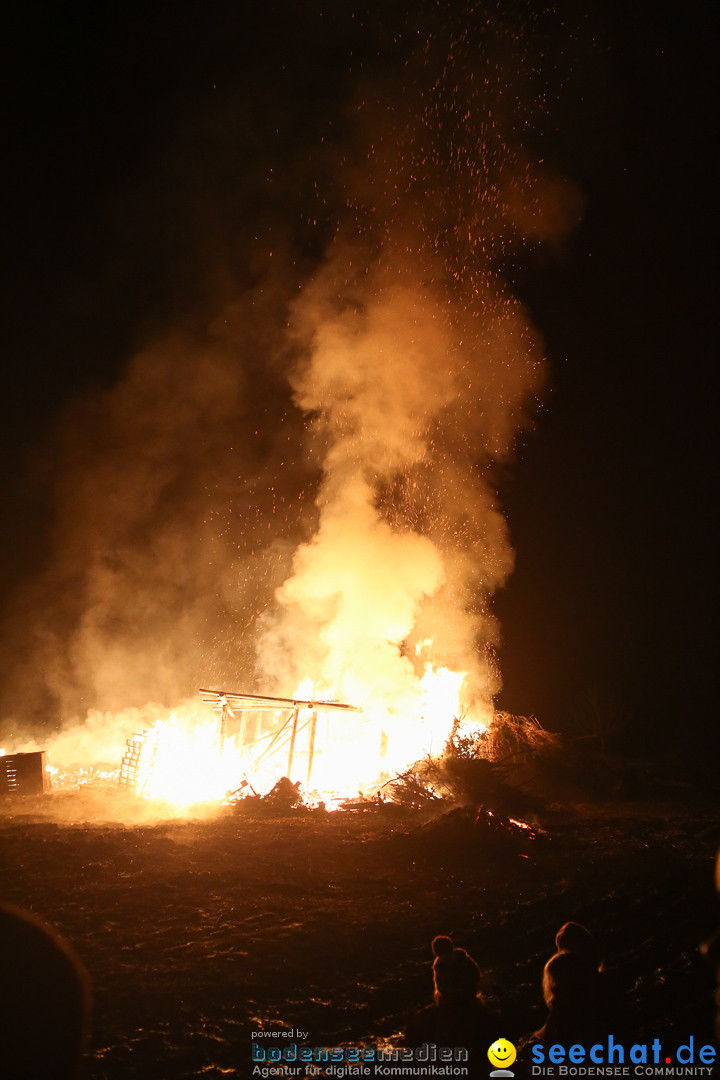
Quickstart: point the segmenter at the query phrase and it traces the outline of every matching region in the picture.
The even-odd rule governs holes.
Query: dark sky
[[[616,124],[607,134],[607,163],[589,174],[582,171],[584,140],[567,147],[567,165],[587,194],[587,214],[564,260],[526,274],[520,287],[543,331],[552,363],[552,393],[535,439],[528,443],[507,493],[517,557],[517,571],[499,606],[505,627],[504,669],[508,704],[520,710],[559,712],[590,693],[622,706],[646,748],[648,732],[673,733],[674,754],[696,739],[714,746],[715,640],[713,501],[716,423],[712,389],[716,334],[716,201],[713,195],[712,52],[717,43],[717,22],[699,4],[672,11],[645,6],[607,9],[613,91],[617,96]]]
[[[711,380],[715,335],[714,86],[718,23],[710,5],[597,4],[587,10],[568,87],[556,87],[557,113],[544,148],[554,167],[577,184],[585,196],[585,219],[559,250],[528,253],[510,273],[545,342],[551,370],[545,407],[500,483],[517,555],[515,575],[496,605],[503,627],[501,705],[558,727],[595,697],[628,717],[635,742],[682,731],[684,740],[714,745],[715,659],[711,594],[715,553],[710,530],[715,419]],[[437,17],[432,5],[393,6],[299,3],[263,4],[21,5],[5,19],[4,166],[4,386],[0,432],[5,490],[1,549],[3,597],[45,565],[52,509],[43,486],[42,451],[71,397],[115,383],[130,355],[154,334],[204,316],[255,273],[257,236],[282,226],[311,263],[327,240],[321,219],[316,232],[303,236],[299,208],[283,205],[288,185],[268,179],[313,159],[321,140],[342,140],[343,111],[360,77],[388,78],[411,49],[407,27]],[[312,166],[297,181],[311,188]]]

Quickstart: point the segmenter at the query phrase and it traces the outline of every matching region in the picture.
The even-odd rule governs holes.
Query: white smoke
[[[512,568],[512,551],[487,478],[487,465],[506,456],[524,419],[523,404],[537,391],[542,375],[539,346],[522,318],[520,305],[495,291],[486,307],[478,301],[478,316],[449,306],[442,290],[419,278],[411,257],[353,269],[359,251],[339,246],[295,305],[293,329],[305,344],[305,354],[292,376],[296,403],[308,417],[312,449],[322,455],[323,481],[318,498],[319,524],[315,536],[295,552],[292,575],[277,592],[278,611],[268,621],[258,649],[261,666],[283,693],[290,693],[308,676],[322,693],[391,714],[419,713],[422,697],[421,680],[426,660],[464,673],[465,704],[486,719],[499,683],[486,649],[498,638],[487,601]],[[432,640],[431,649],[417,650],[418,641]]]
[[[286,243],[272,244],[273,262],[296,266],[292,273],[263,268],[201,331],[173,335],[136,355],[120,384],[78,404],[66,419],[57,450],[55,553],[39,583],[19,594],[15,616],[8,621],[6,713],[21,718],[24,710],[69,721],[90,714],[84,754],[116,753],[138,719],[123,710],[152,700],[170,708],[207,683],[247,692],[291,694],[309,677],[316,693],[410,720],[422,709],[426,663],[463,673],[462,703],[476,718],[487,719],[500,683],[495,654],[500,639],[491,599],[513,568],[513,552],[496,492],[496,468],[509,459],[519,432],[530,424],[544,382],[543,345],[506,280],[507,260],[525,243],[545,243],[565,234],[579,216],[577,192],[547,174],[521,142],[536,112],[537,68],[528,36],[475,10],[462,14],[462,33],[440,25],[407,69],[372,88],[360,87],[349,111],[344,141],[314,160],[321,210],[338,230],[319,266]],[[83,740],[76,728],[61,753]]]

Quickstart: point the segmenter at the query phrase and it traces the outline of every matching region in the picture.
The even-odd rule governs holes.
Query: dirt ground
[[[713,978],[698,954],[698,944],[717,921],[719,906],[713,887],[714,857],[720,843],[720,815],[712,805],[632,805],[554,809],[540,816],[547,837],[536,840],[489,838],[455,815],[428,823],[410,815],[325,813],[249,821],[229,808],[197,820],[150,820],[119,796],[58,795],[0,801],[0,899],[26,907],[51,922],[73,943],[93,979],[94,1007],[87,1073],[98,1080],[133,1077],[151,1080],[252,1076],[250,1032],[280,1027],[306,1031],[308,1045],[397,1043],[407,1012],[431,1000],[430,939],[445,932],[474,956],[483,971],[483,988],[502,1012],[502,1034],[512,1040],[542,1024],[539,981],[559,924],[573,917],[593,930],[629,1008],[633,1036],[712,1040]]]

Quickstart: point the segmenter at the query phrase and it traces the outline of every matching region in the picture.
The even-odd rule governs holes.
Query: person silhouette
[[[89,1018],[89,982],[86,972],[71,947],[49,926],[33,915],[12,906],[2,905],[0,909],[0,955],[2,962],[0,1001],[0,1075],[17,1080],[74,1080],[79,1074]]]
[[[720,1045],[720,924],[711,936],[701,947],[701,952],[705,957],[716,969],[717,986],[715,994],[716,1013],[715,1018],[715,1034],[716,1042]],[[720,893],[720,850],[716,859],[715,877],[716,890]]]
[[[487,1068],[487,1048],[497,1037],[497,1021],[478,992],[480,974],[478,966],[464,949],[456,947],[448,936],[440,935],[432,940],[434,993],[433,1003],[418,1010],[411,1016],[406,1029],[405,1045],[414,1049],[426,1043],[449,1048],[465,1048],[469,1052],[470,1076],[480,1075],[481,1067]]]

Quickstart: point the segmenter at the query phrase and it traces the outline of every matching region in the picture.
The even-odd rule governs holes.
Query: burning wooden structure
[[[222,691],[199,690],[201,698],[219,712],[219,741],[222,749],[230,721],[237,718],[239,725],[239,741],[242,746],[255,746],[260,752],[255,761],[256,766],[273,753],[279,754],[285,744],[288,750],[286,776],[291,780],[298,736],[307,730],[307,770],[303,781],[309,788],[312,776],[319,711],[361,712],[358,707],[340,702],[312,701],[236,694]],[[263,717],[275,718],[280,712],[281,720],[271,719],[269,725],[263,722]],[[301,711],[309,714],[300,721]],[[261,746],[266,739],[270,739],[265,747]]]
[[[217,715],[216,743],[218,762],[222,759],[226,744],[230,739],[241,754],[245,771],[255,773],[271,758],[276,764],[277,774],[300,780],[310,790],[316,759],[319,718],[321,714],[363,712],[359,707],[339,702],[272,697],[203,689],[199,691],[202,701],[211,706]],[[120,771],[120,786],[140,794],[146,794],[152,773],[162,749],[157,726],[137,733],[128,740]],[[303,765],[301,777],[297,775],[299,762]],[[244,778],[239,771],[236,788]]]

